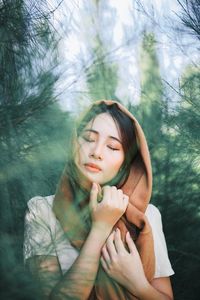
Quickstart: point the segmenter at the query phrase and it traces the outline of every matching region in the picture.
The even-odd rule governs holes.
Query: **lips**
[[[94,172],[96,170],[97,171],[101,171],[101,169],[98,165],[91,163],[87,163],[86,162],[85,167],[92,170],[93,168]]]

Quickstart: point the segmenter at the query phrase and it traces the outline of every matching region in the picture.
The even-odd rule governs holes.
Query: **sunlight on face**
[[[124,151],[122,146],[120,134],[118,129],[112,117],[107,113],[101,113],[96,117],[88,123],[81,134],[78,139],[78,152],[75,160],[78,167],[85,176],[92,182],[96,182],[100,184],[104,184],[114,178],[117,174],[124,160]]]

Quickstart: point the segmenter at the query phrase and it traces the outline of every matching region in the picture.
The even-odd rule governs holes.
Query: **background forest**
[[[121,44],[113,45],[112,41],[114,24],[118,23],[118,17],[110,1],[96,0],[82,1],[81,7],[79,1],[45,1],[1,0],[0,6],[0,186],[1,264],[1,299],[40,299],[37,289],[23,265],[23,243],[24,217],[27,200],[36,195],[49,195],[54,193],[67,156],[68,142],[75,118],[83,108],[98,99],[116,99],[125,105],[137,117],[143,128],[147,137],[152,159],[154,181],[152,201],[161,210],[170,259],[175,273],[172,277],[175,300],[198,300],[200,296],[200,283],[199,279],[200,265],[200,154],[200,70],[198,54],[191,57],[180,73],[176,75],[178,84],[173,85],[173,80],[164,79],[161,66],[162,59],[159,55],[160,40],[156,30],[159,25],[164,34],[169,30],[175,32],[176,37],[185,37],[181,49],[186,58],[191,45],[197,54],[200,48],[200,0],[175,1],[179,7],[176,24],[168,22],[169,28],[163,29],[152,7],[147,8],[144,1],[134,1],[133,22],[139,23],[137,31],[129,25],[125,26]],[[136,81],[127,70],[127,55],[134,63],[136,56],[135,47],[139,69]],[[76,35],[78,31],[84,45],[79,54],[71,50],[75,45],[71,39],[65,40],[71,34]],[[139,14],[150,22],[151,26],[141,26]],[[74,15],[81,11],[78,22]],[[175,44],[177,40],[173,39],[170,43]],[[127,86],[122,81],[123,76]],[[129,93],[132,88],[134,94]]]

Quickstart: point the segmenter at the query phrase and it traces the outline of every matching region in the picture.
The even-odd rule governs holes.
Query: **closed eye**
[[[93,143],[96,142],[96,138],[90,136],[84,135],[82,137],[85,141],[89,143]],[[113,151],[119,151],[120,149],[118,147],[110,145],[107,145],[108,148]]]
[[[83,136],[83,139],[88,142],[94,142],[96,141]]]
[[[114,151],[119,151],[121,149],[114,148],[110,146],[107,147]]]

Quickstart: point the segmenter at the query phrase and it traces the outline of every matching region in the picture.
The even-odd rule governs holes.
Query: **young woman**
[[[123,106],[116,101],[108,100],[102,100],[94,103],[82,116],[75,129],[73,138],[69,145],[70,154],[55,195],[46,197],[35,197],[29,200],[25,221],[24,258],[26,264],[38,280],[44,299],[121,299],[173,300],[173,294],[169,277],[174,273],[169,260],[162,225],[161,216],[159,210],[149,202],[151,196],[152,182],[151,165],[148,148],[144,134],[139,124],[132,114]]]

